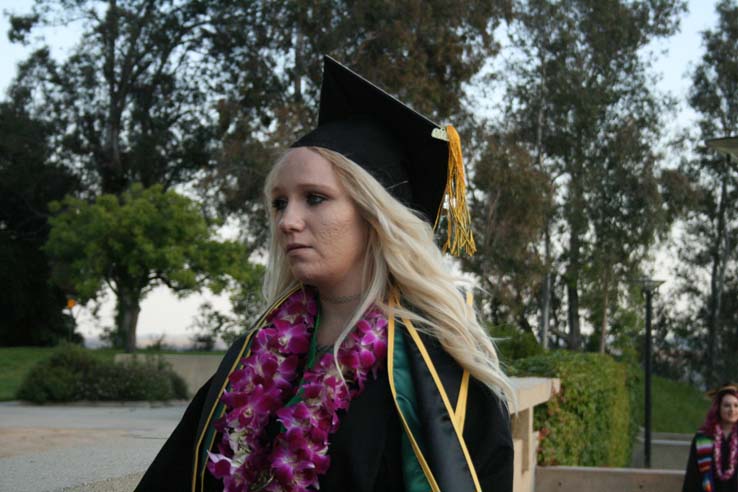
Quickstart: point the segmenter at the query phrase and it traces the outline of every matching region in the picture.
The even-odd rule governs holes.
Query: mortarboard
[[[734,383],[723,383],[720,387],[711,389],[704,394],[710,398],[714,398],[718,395],[725,392],[738,393],[738,385]]]
[[[325,56],[317,128],[295,142],[292,147],[316,146],[335,151],[355,162],[371,174],[396,198],[407,206],[420,212],[436,227],[444,214],[447,219],[447,237],[444,249],[457,256],[462,249],[473,255],[475,248],[466,201],[464,174],[459,136],[453,126],[441,127],[329,56]]]

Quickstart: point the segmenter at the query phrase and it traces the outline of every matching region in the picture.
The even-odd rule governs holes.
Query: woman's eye
[[[272,206],[273,210],[278,211],[283,211],[287,204],[287,200],[283,198],[276,198],[272,200]]]
[[[318,194],[310,193],[307,197],[307,203],[310,205],[317,205],[325,201],[327,199],[323,196]]]

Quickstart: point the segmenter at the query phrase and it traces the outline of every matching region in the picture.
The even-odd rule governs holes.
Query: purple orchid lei
[[[722,469],[722,443],[723,433],[721,425],[718,423],[715,428],[713,450],[714,448],[714,461],[716,473],[719,480],[726,481],[731,478],[735,471],[738,454],[738,430],[734,429],[730,437],[730,443],[729,448],[730,452],[729,457],[729,467],[725,470]]]
[[[387,319],[377,308],[370,308],[338,349],[339,374],[332,352],[322,355],[311,368],[305,369],[300,387],[295,384],[300,367],[305,364],[317,312],[316,298],[307,291],[298,291],[285,300],[267,319],[266,325],[255,335],[250,354],[242,359],[240,368],[229,375],[230,388],[221,396],[227,412],[214,425],[220,433],[219,453],[209,453],[208,468],[212,475],[223,481],[225,492],[306,492],[318,489],[319,476],[326,473],[330,465],[328,453],[329,436],[339,428],[339,412],[347,410],[353,398],[362,393],[370,373],[375,378],[386,357],[387,347]],[[265,433],[266,427],[274,416],[284,429],[271,443]],[[284,405],[300,392],[301,400],[293,405]]]

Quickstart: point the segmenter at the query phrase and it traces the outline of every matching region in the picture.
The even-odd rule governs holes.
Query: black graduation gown
[[[443,492],[467,492],[475,490],[508,492],[512,491],[513,451],[508,411],[486,386],[471,378],[463,385],[463,371],[435,340],[398,324],[398,332],[393,339],[405,344],[408,368],[415,392],[419,429],[415,439],[424,443],[417,453],[422,455],[439,490]],[[400,356],[394,357],[391,343],[387,364],[374,381],[368,383],[363,394],[353,400],[347,413],[341,417],[340,427],[332,437],[329,450],[331,461],[330,469],[320,480],[320,492],[405,492],[401,438],[406,431],[396,401],[388,369],[401,363]],[[200,476],[195,469],[197,457],[202,455],[202,449],[198,449],[212,409],[219,399],[220,388],[242,354],[246,341],[242,336],[229,350],[215,375],[197,392],[178,425],[142,478],[136,491],[221,491],[222,483],[216,480],[206,471]],[[461,402],[462,386],[466,386],[466,401],[463,425],[463,439],[458,439],[448,411],[448,402]],[[446,404],[439,394],[439,383],[445,391]],[[480,485],[475,486],[474,475]]]
[[[702,477],[699,471],[697,463],[697,454],[695,442],[696,436],[692,441],[683,486],[682,492],[703,492],[702,483]],[[712,474],[715,487],[714,492],[734,492],[738,491],[738,471],[734,473],[732,477],[726,481],[718,480],[715,470],[715,464],[713,461],[712,468]],[[723,439],[721,446],[721,459],[724,470],[728,467],[729,454],[730,452],[728,439]]]

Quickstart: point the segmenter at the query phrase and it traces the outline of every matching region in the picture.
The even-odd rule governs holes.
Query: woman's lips
[[[286,250],[286,252],[288,255],[295,252],[308,248],[308,246],[302,244],[298,244],[294,243],[296,244],[291,244],[287,245]]]

